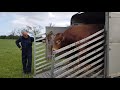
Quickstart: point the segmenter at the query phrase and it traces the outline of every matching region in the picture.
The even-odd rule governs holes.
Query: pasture
[[[0,39],[0,78],[23,78],[22,73],[22,65],[21,54],[21,50],[16,46],[15,41],[16,40],[6,39]],[[33,66],[32,68],[32,74],[33,72]],[[25,77],[28,78],[28,76]]]

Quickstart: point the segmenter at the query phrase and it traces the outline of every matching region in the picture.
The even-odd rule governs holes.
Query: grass
[[[4,39],[0,39],[0,78],[23,78],[22,71],[22,65],[21,54],[21,50],[18,50],[20,49],[16,46],[15,41],[15,40]],[[33,72],[33,66],[32,68],[32,74]],[[27,76],[26,77],[27,79]]]
[[[23,78],[22,69],[21,50],[16,46],[15,41],[16,40],[6,39],[0,39],[0,78]],[[25,78],[32,78],[32,76],[31,77],[25,76]],[[32,65],[32,73],[33,75],[33,63]],[[51,62],[51,60],[50,60],[46,63]],[[34,49],[33,52],[34,54]],[[42,45],[44,46],[46,45]],[[42,47],[44,48],[46,47]],[[59,61],[61,61],[60,59]],[[33,59],[32,60],[33,62]]]

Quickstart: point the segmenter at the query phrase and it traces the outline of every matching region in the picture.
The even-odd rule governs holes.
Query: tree
[[[19,36],[16,34],[16,29],[15,29],[11,31],[9,35],[4,38],[5,39],[18,39]]]
[[[49,27],[54,27],[55,25],[56,24],[50,23],[49,22]]]
[[[36,35],[40,33],[42,32],[40,31],[44,28],[43,27],[39,25],[37,26],[26,26],[27,29],[29,33],[33,34],[31,35]]]
[[[24,30],[25,30],[31,34],[34,35],[41,33],[42,28],[43,30],[42,26],[38,25],[39,26],[30,26],[26,25],[28,26],[22,28],[16,29],[16,33],[19,35],[21,35],[21,31]]]
[[[19,30],[16,30],[16,32],[20,37],[21,35],[21,29],[17,29]]]
[[[14,28],[13,32],[14,30],[15,34],[16,35],[20,36],[21,34],[21,30],[24,30],[21,28]]]
[[[16,30],[15,29],[11,31],[10,34],[11,36],[15,36],[16,34]]]

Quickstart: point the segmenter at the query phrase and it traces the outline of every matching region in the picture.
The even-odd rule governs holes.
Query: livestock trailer
[[[92,35],[88,36],[88,37],[76,42],[64,47],[59,49],[55,51],[52,51],[52,47],[53,39],[52,35],[56,34],[57,33],[61,33],[65,31],[66,29],[70,27],[46,27],[46,33],[44,34],[39,34],[34,36],[34,78],[107,78],[111,77],[111,78],[115,77],[119,77],[120,75],[120,34],[119,36],[120,28],[120,12],[106,12],[105,15],[105,28],[97,32]],[[87,49],[86,49],[81,52],[75,53],[77,54],[71,54],[78,50],[87,46]],[[46,36],[46,41],[45,43],[41,42],[36,42],[43,39],[42,38],[41,36],[44,35]],[[71,60],[81,55],[82,55],[82,57],[78,58],[74,61],[72,62],[68,62]],[[75,46],[77,45],[78,46],[66,52],[63,52],[63,51]],[[86,41],[86,40],[90,40],[89,42],[83,44],[79,46],[79,44]],[[71,55],[69,57],[65,58],[67,55]],[[80,64],[76,64],[79,62],[81,62]],[[92,38],[95,38],[91,40],[90,39]],[[41,37],[41,38],[37,38],[37,37]],[[83,54],[87,52],[87,54]],[[98,36],[98,37],[95,36],[99,35]],[[92,44],[93,42],[94,44],[94,45]]]

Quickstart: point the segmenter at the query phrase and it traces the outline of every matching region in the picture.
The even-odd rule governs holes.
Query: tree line
[[[13,30],[8,34],[10,35],[2,35],[1,34],[0,39],[18,39],[19,37],[20,35],[21,37],[21,32],[22,30],[26,30],[27,32],[33,36],[42,32],[41,31],[43,28],[40,26],[33,26],[35,27],[29,26],[27,26],[23,28],[17,28]]]
[[[21,37],[21,32],[22,30],[26,30],[27,32],[33,36],[37,34],[40,34],[42,29],[43,29],[43,27],[39,25],[35,26],[28,26],[21,28],[16,28],[9,33],[9,35],[2,35],[1,34],[0,39],[18,39],[19,37],[20,35]],[[52,23],[48,23],[50,24],[48,26],[52,27],[56,26]]]
[[[11,35],[5,36],[7,35],[2,35],[1,34],[0,39],[18,39],[20,37],[17,35],[15,36]]]

